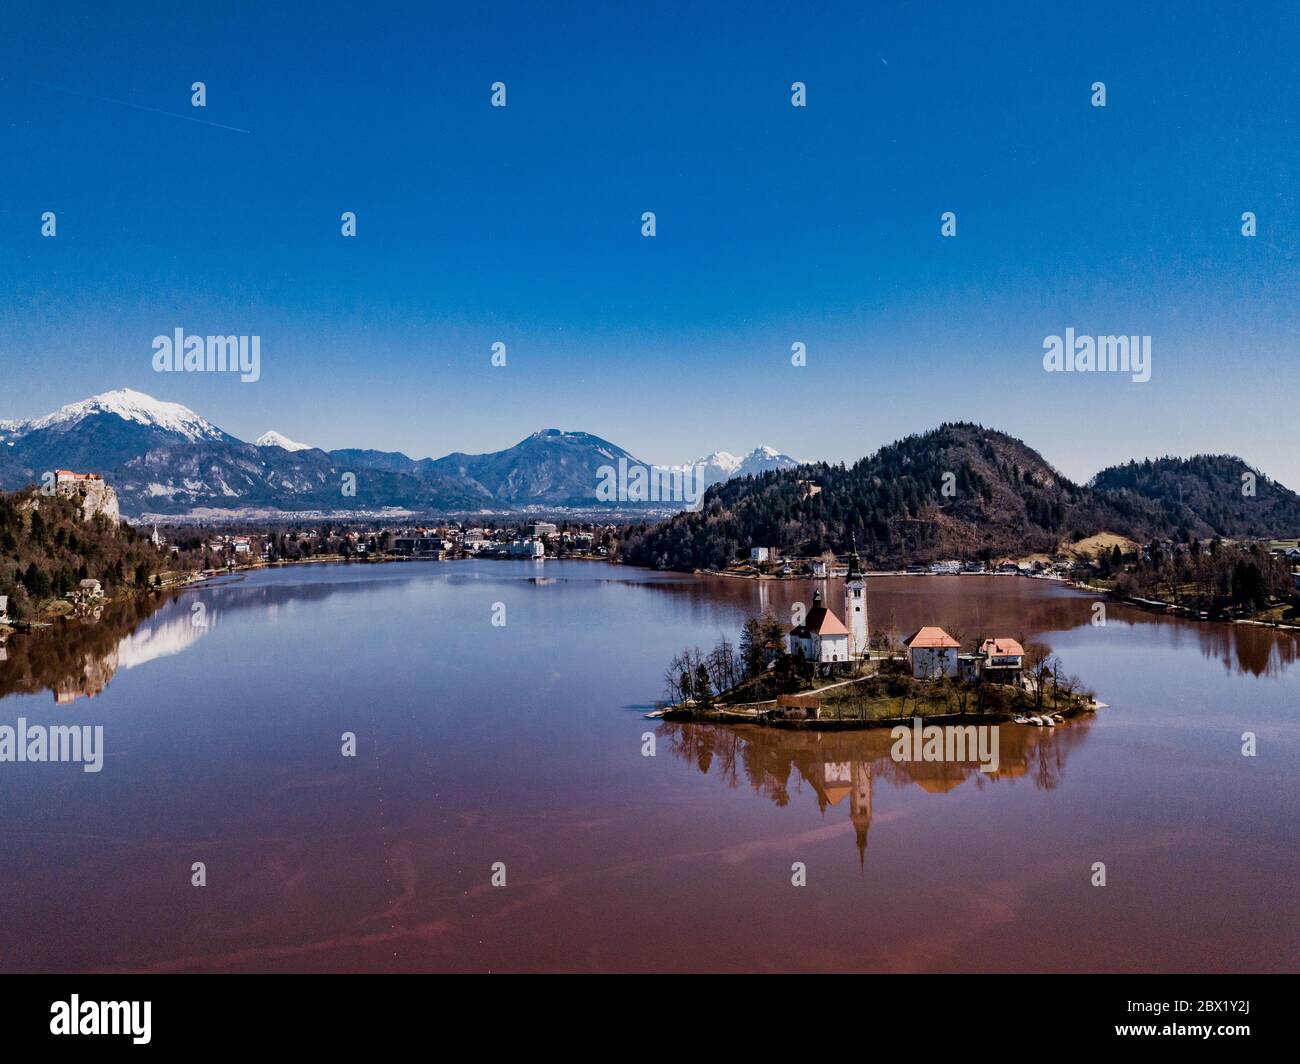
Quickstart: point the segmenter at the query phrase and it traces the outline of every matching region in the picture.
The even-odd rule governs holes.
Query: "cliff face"
[[[79,500],[82,509],[83,519],[88,522],[101,512],[114,524],[120,523],[120,511],[118,499],[114,490],[103,481],[77,481],[73,485],[59,484],[58,494]]]

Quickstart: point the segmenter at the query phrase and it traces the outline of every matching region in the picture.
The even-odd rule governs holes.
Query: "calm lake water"
[[[883,577],[867,583],[872,622],[903,633],[924,623],[1042,640],[1111,707],[1055,731],[1004,726],[996,777],[960,765],[896,765],[887,732],[825,734],[661,724],[641,717],[662,694],[662,670],[680,648],[736,635],[746,614],[811,600],[814,584],[705,579],[585,563],[481,562],[291,568],[259,573],[181,595],[148,618],[119,614],[36,641],[13,639],[0,669],[0,721],[104,725],[105,763],[97,775],[70,764],[0,764],[0,970],[302,971],[403,970],[1227,971],[1295,970],[1300,960],[1300,859],[1297,854],[1300,670],[1295,637],[1253,629],[1170,620],[1110,605],[1107,625],[1093,626],[1090,595],[1018,577]],[[341,757],[341,733],[356,733],[357,757]],[[191,887],[191,864],[205,862],[207,886]],[[1257,735],[1258,756],[1242,757],[1244,731]],[[806,864],[807,886],[790,885],[794,861]],[[1096,861],[1105,862],[1107,886],[1090,885]],[[642,757],[644,732],[656,736],[657,757]],[[491,885],[493,863],[506,864],[506,886]],[[494,603],[505,603],[506,626],[492,626]],[[840,584],[824,584],[838,610]]]

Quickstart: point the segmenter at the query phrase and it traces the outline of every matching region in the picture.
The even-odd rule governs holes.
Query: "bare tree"
[[[1037,713],[1042,710],[1047,688],[1053,674],[1059,666],[1059,662],[1051,653],[1049,647],[1036,643],[1029,643],[1025,648],[1025,673],[1033,699],[1034,708]]]

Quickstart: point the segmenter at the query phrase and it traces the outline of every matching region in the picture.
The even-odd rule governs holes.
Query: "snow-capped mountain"
[[[132,389],[118,389],[65,405],[55,412],[30,420],[0,422],[0,428],[7,442],[14,442],[33,432],[42,431],[67,432],[100,415],[112,415],[137,425],[179,435],[191,442],[206,440],[219,441],[230,438],[226,434],[190,409],[178,403],[162,401]]]
[[[269,430],[257,438],[253,443],[259,447],[278,447],[290,452],[313,449],[313,445],[297,442],[274,430]]]
[[[760,445],[744,457],[739,468],[734,475],[745,476],[761,473],[769,470],[793,468],[801,464],[798,460],[767,445]]]
[[[5,445],[0,451],[0,481],[11,487],[14,480],[39,482],[45,472],[63,468],[87,471],[109,471],[149,451],[161,448],[229,445],[239,441],[183,405],[162,401],[137,391],[122,388],[67,405],[42,417],[6,422],[0,431]]]
[[[417,460],[401,453],[364,449],[323,451],[269,431],[252,444],[239,440],[184,406],[123,389],[67,405],[52,414],[33,419],[0,421],[0,491],[40,482],[45,472],[62,468],[101,473],[117,493],[123,514],[183,514],[198,510],[340,511],[403,508],[421,512],[484,509],[507,511],[524,507],[597,505],[602,466],[641,464],[624,449],[591,434],[550,429],[538,432],[501,451],[475,455],[461,453]],[[343,495],[341,488],[348,473],[356,494]]]
[[[745,455],[739,456],[722,450],[694,460],[690,465],[703,465],[705,469],[705,485],[710,486],[740,476],[749,476],[770,470],[792,468],[800,464],[797,460],[766,445],[762,445]]]

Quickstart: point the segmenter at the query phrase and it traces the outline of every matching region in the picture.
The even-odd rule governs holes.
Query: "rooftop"
[[[927,626],[920,629],[903,642],[909,648],[960,648],[959,642],[941,628],[934,626]]]
[[[1002,657],[1007,656],[1024,656],[1024,650],[1020,643],[1014,639],[1004,638],[988,639],[983,642],[980,649],[985,655]]]

